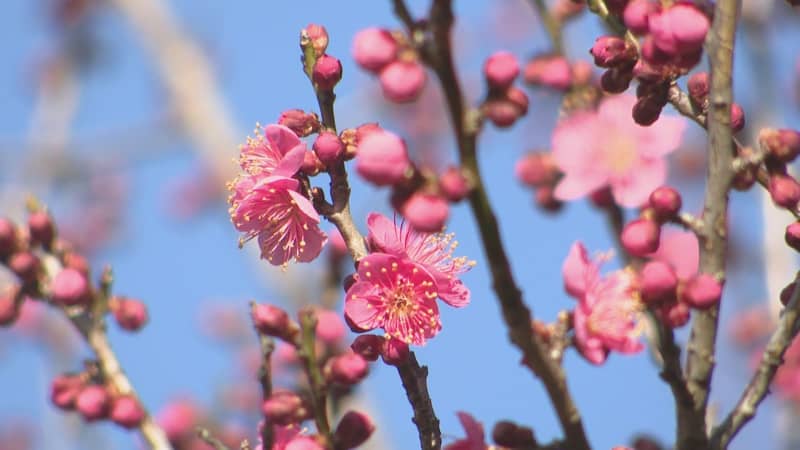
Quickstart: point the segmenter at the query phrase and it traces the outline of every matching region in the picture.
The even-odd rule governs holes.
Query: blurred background
[[[114,268],[116,293],[143,299],[149,308],[150,323],[136,335],[109,328],[113,346],[146,405],[154,412],[187,398],[228,433],[254,440],[259,393],[252,366],[258,342],[249,327],[248,301],[273,302],[294,310],[301,304],[318,302],[326,270],[325,258],[309,265],[293,265],[284,273],[259,260],[254,242],[238,249],[237,235],[228,218],[223,183],[235,175],[237,148],[257,123],[273,123],[286,108],[317,109],[313,91],[301,68],[297,35],[309,22],[325,25],[331,38],[328,53],[342,59],[345,77],[337,87],[336,113],[340,129],[375,121],[409,139],[415,160],[440,169],[456,161],[454,145],[433,77],[419,102],[401,107],[383,101],[377,81],[354,65],[349,52],[354,33],[369,26],[399,28],[389,1],[329,2],[146,0],[4,0],[0,26],[0,215],[22,220],[26,196],[34,195],[48,204],[64,235],[90,257],[95,278],[106,263]],[[464,204],[453,208],[449,227],[460,243],[458,251],[479,264],[462,278],[472,291],[473,303],[461,311],[442,307],[443,332],[416,353],[421,364],[430,365],[429,387],[446,442],[464,435],[455,411],[469,411],[489,430],[497,420],[510,419],[533,427],[541,442],[559,437],[559,428],[542,387],[519,363],[519,355],[507,340],[471,215]],[[508,132],[487,127],[481,135],[479,153],[517,279],[537,317],[549,321],[574,304],[562,291],[561,264],[572,242],[582,240],[593,253],[614,247],[604,216],[586,201],[570,203],[555,214],[537,208],[532,192],[512,176],[515,162],[530,149],[547,149],[559,112],[560,94],[530,88],[531,112]],[[49,404],[49,383],[57,373],[78,369],[89,353],[63,318],[40,309],[27,311],[14,327],[0,330],[0,450],[140,449],[136,436],[110,424],[83,425],[77,415],[60,413]],[[781,242],[790,216],[776,212],[756,189],[733,194],[731,225],[733,244],[712,399],[720,415],[727,414],[750,375],[757,339],[733,340],[728,330],[741,330],[740,313],[756,308],[768,319],[776,314],[777,293],[796,271],[795,257]],[[746,140],[763,125],[800,128],[800,12],[781,1],[747,0],[742,9],[742,31],[737,42],[735,83],[736,99],[747,112]],[[669,444],[674,428],[673,400],[648,353],[614,357],[598,369],[570,351],[565,360],[570,384],[594,446],[599,449],[625,444],[641,432]],[[458,67],[473,103],[482,97],[481,63],[495,50],[509,49],[523,61],[551,47],[529,1],[503,0],[491,2],[455,2],[458,16],[455,38]],[[377,363],[356,394],[379,424],[370,448],[407,449],[418,445],[411,410],[394,369]],[[794,404],[770,396],[756,418],[733,443],[732,449],[800,448],[792,429]],[[700,211],[703,185],[705,135],[691,123],[682,148],[671,156],[671,181],[682,191],[687,211]],[[566,54],[572,61],[589,58],[588,49],[604,29],[595,17],[585,12],[565,28]],[[386,193],[353,178],[352,213],[363,231],[368,211],[390,212]],[[423,15],[428,1],[410,1],[413,12]],[[685,343],[686,328],[677,335]]]

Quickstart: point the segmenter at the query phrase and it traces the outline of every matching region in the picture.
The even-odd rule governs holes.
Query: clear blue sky
[[[239,250],[223,204],[189,222],[179,222],[165,214],[164,195],[170,185],[190,173],[197,163],[187,144],[174,141],[166,145],[166,156],[127,167],[129,195],[119,239],[94,257],[95,266],[112,263],[116,274],[116,291],[144,299],[150,308],[151,323],[135,337],[112,330],[112,340],[131,378],[153,411],[179,392],[210,402],[214,388],[231,374],[234,357],[199,334],[197,317],[201,306],[211,300],[230,302],[246,314],[248,300],[281,301],[261,280],[252,256]],[[176,0],[171,2],[186,26],[213,56],[226,98],[244,138],[256,122],[270,123],[286,108],[313,108],[313,96],[298,63],[297,32],[310,21],[326,25],[332,40],[328,52],[343,59],[345,77],[339,88],[339,126],[353,126],[379,117],[377,104],[364,101],[364,85],[374,89],[375,81],[359,71],[348,55],[354,32],[369,25],[395,26],[388,1],[340,2],[319,1],[289,2],[263,1],[207,2]],[[455,411],[469,411],[490,430],[495,421],[507,418],[532,426],[542,442],[559,436],[558,426],[540,384],[518,365],[519,354],[508,343],[469,210],[461,206],[454,209],[450,229],[457,234],[461,253],[478,261],[477,267],[463,278],[474,294],[472,305],[462,310],[443,309],[443,332],[416,353],[421,363],[430,365],[429,388],[446,437],[463,436]],[[514,162],[526,149],[546,147],[557,112],[554,97],[540,92],[531,94],[531,115],[508,133],[487,129],[480,139],[480,154],[490,196],[494,201],[516,276],[537,316],[549,320],[573,303],[563,293],[559,267],[572,241],[582,239],[593,252],[612,247],[603,218],[581,201],[569,206],[558,217],[545,216],[532,207],[531,194],[511,177]],[[593,443],[599,450],[626,443],[633,433],[647,432],[670,441],[674,423],[671,395],[646,353],[631,357],[614,355],[604,367],[596,369],[570,351],[565,361],[571,386]],[[165,107],[152,66],[125,22],[113,13],[105,13],[98,28],[105,63],[82,79],[81,99],[73,132],[78,141],[146,122]],[[14,161],[0,170],[0,183],[14,178],[13,164],[25,155],[7,143],[25,141],[33,104],[31,70],[36,58],[54,45],[38,0],[5,0],[0,21],[0,136],[2,161]],[[533,14],[522,0],[506,0],[498,2],[458,2],[460,51],[459,64],[466,80],[479,81],[480,62],[494,50],[505,47],[523,58],[548,46]],[[44,386],[52,374],[34,348],[0,329],[0,418],[21,415],[53,421]],[[394,369],[379,367],[362,387],[374,401],[395,449],[414,448],[417,442],[409,408]],[[724,344],[712,398],[726,412],[745,380],[747,359]],[[788,89],[790,68],[797,55],[800,38],[796,32],[777,40],[780,57],[773,58],[781,92]],[[762,439],[775,430],[769,405],[741,435],[733,448],[769,448]],[[753,273],[729,284],[726,307],[760,300],[761,277]],[[583,57],[600,30],[592,17],[567,29],[571,56]],[[356,181],[353,207],[360,225],[370,209],[386,210],[385,192],[370,192]],[[734,203],[742,220],[741,235],[753,240],[761,225],[753,217],[755,195],[736,195]],[[116,427],[100,425],[118,448],[135,448],[130,438]],[[739,58],[738,87],[751,77],[744,58]],[[698,192],[687,192],[689,207],[698,208]],[[441,141],[448,158],[454,158],[450,137]],[[501,18],[488,11],[490,5],[509,9]],[[796,110],[781,125],[800,125]],[[51,192],[56,212],[68,209]],[[427,2],[415,1],[410,3],[419,11]],[[106,156],[115,152],[114,145],[101,150]],[[749,92],[742,91],[743,99],[753,101]],[[493,36],[499,23],[504,31]]]

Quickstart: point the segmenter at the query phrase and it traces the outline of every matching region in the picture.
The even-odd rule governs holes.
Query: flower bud
[[[88,385],[81,390],[75,401],[75,408],[81,414],[85,420],[90,422],[106,418],[109,412],[111,399],[105,387],[98,385]]]
[[[316,309],[315,314],[317,319],[316,332],[316,337],[322,342],[333,345],[339,342],[344,338],[346,331],[345,326],[339,314],[334,311],[323,309]]]
[[[615,204],[613,194],[609,186],[605,186],[592,192],[590,195],[590,200],[594,206],[601,209],[605,209],[611,207]]]
[[[416,191],[401,204],[400,212],[406,219],[413,228],[421,232],[437,232],[442,230],[449,216],[449,204],[442,196]]]
[[[679,3],[658,13],[650,14],[648,23],[650,35],[653,36],[656,45],[661,50],[672,56],[695,51],[702,47],[706,35],[710,27],[710,21],[707,16],[694,5]]]
[[[645,35],[649,30],[649,15],[657,12],[657,8],[656,3],[646,0],[634,0],[627,3],[623,13],[623,22],[630,31],[636,35]]]
[[[301,422],[308,417],[310,413],[302,398],[294,392],[285,390],[277,390],[267,399],[262,403],[262,413],[271,421],[280,425],[287,425]]]
[[[427,80],[427,75],[425,69],[419,62],[413,61],[398,61],[392,62],[382,69],[379,76],[383,94],[386,99],[396,103],[407,103],[415,100],[421,93]]]
[[[759,134],[759,141],[764,148],[768,151],[771,156],[780,161],[786,163],[792,162],[800,153],[800,132],[789,129],[782,129],[778,130],[770,129],[762,129]]]
[[[528,186],[533,187],[539,187],[547,185],[552,185],[558,177],[559,173],[558,169],[550,153],[542,152],[529,152],[516,162],[515,167],[515,175],[519,181]]]
[[[63,258],[64,262],[64,267],[73,269],[83,274],[88,278],[89,274],[89,264],[87,259],[83,256],[73,251],[70,251],[65,254]]]
[[[320,161],[327,166],[332,166],[341,160],[344,152],[344,145],[337,135],[334,133],[326,130],[319,133],[313,145],[313,149]]]
[[[594,76],[594,66],[586,60],[578,60],[573,63],[571,68],[572,74],[572,84],[578,86],[582,86],[590,84]]]
[[[19,287],[9,286],[0,291],[0,326],[8,326],[13,324],[16,320],[19,314],[21,303],[17,301],[18,291]]]
[[[563,91],[567,90],[572,84],[572,75],[570,66],[567,60],[563,56],[555,55],[543,55],[530,60],[525,66],[523,70],[523,76],[526,83],[532,85],[548,87],[556,90]]]
[[[111,407],[110,418],[113,422],[125,428],[130,429],[138,427],[144,419],[145,412],[138,400],[133,395],[121,395],[114,399]]]
[[[407,175],[412,169],[404,141],[398,135],[385,131],[376,131],[366,135],[363,139],[359,139],[356,161],[356,170],[365,180],[379,186],[394,185],[404,181]]]
[[[36,255],[27,251],[22,251],[13,254],[8,261],[8,267],[20,280],[24,284],[28,285],[36,281],[39,273],[40,261]]]
[[[689,307],[685,303],[677,301],[672,301],[670,302],[666,302],[658,306],[656,310],[656,314],[663,323],[670,328],[679,328],[687,324],[690,318],[690,312]]]
[[[298,109],[290,109],[282,112],[278,120],[278,124],[285,126],[293,131],[297,135],[300,137],[306,137],[318,131],[321,126],[318,116],[314,113],[306,113],[305,111]]]
[[[139,300],[123,298],[115,298],[115,304],[112,308],[113,314],[119,326],[123,329],[129,331],[138,331],[148,322],[148,313],[145,304]]]
[[[397,366],[403,364],[408,358],[410,354],[409,346],[404,342],[394,338],[384,339],[384,340],[381,352],[381,359],[388,365]]]
[[[800,201],[800,185],[792,176],[781,174],[771,174],[769,182],[769,192],[774,203],[779,206],[789,209],[793,209],[797,207],[798,201]]]
[[[664,73],[658,68],[640,58],[633,67],[632,72],[633,77],[641,81],[652,82],[664,81]]]
[[[39,244],[45,248],[49,248],[55,236],[55,231],[52,219],[48,213],[44,211],[37,211],[30,214],[28,218],[28,226],[31,243],[32,245]]]
[[[707,99],[710,89],[710,84],[708,72],[697,72],[690,77],[687,83],[687,87],[690,98],[696,105],[703,106]]]
[[[449,202],[459,202],[468,196],[471,190],[471,187],[469,182],[463,174],[459,167],[451,166],[446,169],[439,177],[439,190]]]
[[[355,35],[352,50],[353,57],[357,64],[366,70],[376,73],[392,62],[397,59],[398,47],[397,42],[388,30],[373,27],[362,30]]]
[[[660,238],[660,228],[659,224],[652,220],[641,218],[628,223],[624,228],[621,234],[621,240],[624,248],[630,255],[641,257],[654,252],[658,249]]]
[[[522,89],[512,86],[505,93],[506,99],[512,103],[517,107],[518,117],[524,116],[528,111],[529,104],[529,100],[527,95]]]
[[[663,108],[664,104],[658,101],[656,101],[651,97],[640,97],[634,105],[632,112],[633,119],[638,124],[642,126],[647,126],[651,125],[657,121]]]
[[[159,412],[157,421],[165,433],[169,441],[174,444],[182,441],[193,434],[193,429],[199,420],[200,412],[197,406],[189,400],[178,400],[169,403]]]
[[[307,37],[308,37],[317,56],[324,54],[327,48],[329,41],[329,37],[327,31],[323,26],[315,24],[310,24],[305,27],[303,31]]]
[[[326,378],[328,381],[347,386],[353,385],[364,379],[368,373],[369,367],[367,362],[361,355],[352,352],[348,352],[331,358],[326,364],[324,370]]]
[[[680,193],[672,187],[666,186],[662,186],[653,191],[649,197],[649,203],[655,212],[657,219],[662,222],[670,220],[676,217],[680,210],[682,205],[682,199]]]
[[[341,419],[335,430],[334,437],[335,447],[345,449],[357,448],[367,441],[375,429],[375,425],[367,415],[356,411],[348,411]]]
[[[323,91],[331,91],[334,87],[342,78],[342,66],[340,61],[336,58],[327,54],[323,54],[315,62],[312,72],[312,81],[316,84],[317,88]]]
[[[9,220],[4,218],[0,218],[0,259],[4,259],[13,253],[16,249],[16,232],[14,223]]]
[[[623,38],[614,36],[602,36],[597,38],[590,52],[594,58],[595,64],[600,67],[607,68],[616,67],[622,65],[629,65],[634,62],[637,56],[637,50]]]
[[[656,259],[645,264],[640,271],[639,280],[639,287],[643,302],[654,303],[666,300],[674,299],[678,283],[678,279],[674,269],[670,264]]]
[[[290,341],[299,329],[298,325],[292,321],[284,310],[276,306],[265,304],[255,304],[251,310],[251,318],[256,329],[261,333],[270,336],[278,337]]]
[[[504,420],[496,423],[492,431],[492,439],[499,446],[511,448],[531,448],[538,447],[532,428],[520,426],[510,421]]]
[[[490,90],[495,90],[502,91],[507,89],[519,75],[520,71],[520,67],[516,57],[512,53],[505,51],[498,51],[490,56],[485,62],[483,68],[484,75],[489,85]]]
[[[50,397],[53,404],[57,407],[63,410],[70,410],[74,409],[76,400],[84,385],[81,375],[77,374],[63,374],[58,376],[52,381],[51,386]]]
[[[380,336],[369,334],[364,334],[356,337],[350,347],[354,352],[362,356],[366,361],[376,361],[381,354],[381,351],[384,344],[385,338]]]
[[[538,188],[536,190],[534,198],[536,205],[545,212],[551,213],[555,213],[561,210],[564,204],[561,200],[557,199],[554,194],[555,190],[553,186],[546,185]]]
[[[321,172],[321,171],[325,169],[325,165],[320,161],[315,152],[305,152],[303,162],[301,166],[301,171],[305,174],[309,176],[314,176]]]
[[[89,283],[85,275],[75,269],[65,268],[58,273],[53,280],[51,287],[51,291],[52,300],[57,303],[66,306],[84,305],[90,302],[91,298],[91,293]]]
[[[687,281],[683,288],[681,295],[682,301],[694,308],[704,310],[716,305],[719,303],[722,293],[722,283],[712,276],[708,274],[700,273]]]
[[[745,114],[741,106],[737,103],[732,103],[731,108],[731,128],[734,133],[740,131],[744,128],[745,124]]]
[[[785,233],[785,240],[788,245],[800,253],[800,221],[791,224],[786,228]]]
[[[624,68],[610,68],[601,75],[600,82],[601,88],[606,92],[614,94],[623,92],[627,90],[633,78],[633,73],[630,69]]]
[[[483,105],[483,113],[493,124],[499,128],[506,128],[511,127],[522,114],[521,110],[516,103],[507,98],[500,97],[487,100]]]
[[[793,295],[797,285],[795,281],[793,281],[782,289],[780,293],[780,301],[784,307],[789,305],[787,304],[791,301],[792,295]]]

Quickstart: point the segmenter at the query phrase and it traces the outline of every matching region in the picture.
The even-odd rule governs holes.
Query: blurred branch
[[[230,450],[218,439],[214,437],[208,429],[200,427],[199,426],[196,430],[199,438],[210,446],[215,450]]]
[[[325,380],[320,369],[315,347],[316,342],[315,333],[317,319],[313,309],[303,309],[298,313],[300,321],[301,333],[296,344],[297,353],[303,363],[308,379],[309,387],[316,426],[319,434],[325,441],[325,448],[332,448],[333,438],[327,414],[327,388]]]
[[[258,379],[261,386],[263,402],[268,400],[272,394],[272,382],[271,357],[275,346],[273,338],[260,332],[254,327],[259,340],[260,347],[261,363],[258,373]],[[273,442],[273,428],[265,415],[261,431],[262,448],[271,449]],[[251,301],[250,306],[251,310],[256,307],[256,303]]]
[[[528,0],[536,11],[541,21],[544,25],[550,38],[553,49],[557,54],[563,54],[562,23],[553,16],[544,0]]]

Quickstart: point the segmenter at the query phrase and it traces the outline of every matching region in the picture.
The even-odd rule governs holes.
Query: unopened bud
[[[785,240],[788,245],[800,253],[800,222],[795,222],[786,227],[785,233]]]
[[[74,409],[76,399],[83,388],[84,384],[82,377],[78,374],[63,374],[58,376],[52,381],[51,386],[50,397],[53,404],[57,407],[63,410],[70,410]]]
[[[697,106],[703,106],[707,99],[710,90],[709,77],[708,72],[697,72],[690,77],[687,83],[687,86],[690,98]]]
[[[781,174],[772,174],[769,181],[769,192],[774,203],[779,206],[789,209],[793,209],[797,207],[798,201],[800,201],[800,185],[792,176]]]
[[[641,257],[654,252],[658,249],[660,238],[660,227],[658,223],[652,220],[640,218],[628,223],[624,228],[621,234],[622,245],[630,255]]]
[[[366,361],[376,361],[380,355],[384,344],[385,338],[380,336],[369,334],[365,334],[356,337],[350,347],[354,352],[362,356]]]
[[[251,318],[256,329],[261,333],[270,336],[278,337],[290,341],[299,330],[299,326],[290,319],[286,311],[276,306],[265,304],[255,304],[251,310]]]
[[[384,97],[389,100],[396,103],[407,103],[416,100],[422,92],[427,80],[427,75],[423,66],[418,61],[404,61],[398,60],[390,63],[381,71],[379,76]]]
[[[676,217],[682,206],[682,199],[680,193],[672,187],[666,186],[662,186],[653,191],[649,197],[649,204],[654,211],[658,220],[662,222],[670,220]]]
[[[277,390],[267,399],[262,403],[262,413],[271,421],[280,425],[287,425],[301,422],[307,418],[310,413],[302,398],[294,392],[286,390]]]
[[[28,251],[13,253],[8,262],[8,267],[20,280],[23,284],[28,285],[34,283],[37,279],[39,273],[40,261],[36,255]]]
[[[512,53],[505,51],[500,51],[491,55],[485,62],[483,68],[484,75],[488,83],[491,90],[503,91],[509,87],[519,75],[520,71],[520,67],[516,57]]]
[[[792,162],[800,153],[800,132],[789,129],[782,129],[778,130],[770,129],[762,129],[759,134],[759,141],[764,148],[768,151],[771,156],[780,161],[786,163]]]
[[[442,230],[449,216],[449,205],[446,199],[439,195],[425,193],[420,191],[416,191],[401,204],[400,212],[406,219],[413,228],[421,232],[437,232]]]
[[[557,165],[555,163],[551,154],[544,152],[529,152],[516,162],[515,167],[515,174],[518,180],[531,187],[539,187],[547,185],[552,185],[558,177],[559,173]]]
[[[347,386],[350,386],[359,383],[368,373],[369,367],[367,362],[360,354],[348,352],[334,357],[329,360],[324,369],[325,375],[328,381]]]
[[[148,313],[145,304],[139,300],[123,298],[115,298],[114,306],[112,308],[113,314],[119,326],[123,329],[129,331],[138,331],[148,322]]]
[[[404,141],[398,135],[385,131],[376,131],[367,134],[364,138],[358,140],[358,152],[356,158],[356,170],[364,179],[378,186],[397,184],[405,180],[408,173],[412,168]]]
[[[290,109],[282,112],[278,120],[278,124],[285,126],[291,130],[300,137],[306,137],[318,131],[321,126],[318,116],[314,113],[308,113],[299,109]]]
[[[85,275],[77,270],[69,268],[65,268],[58,273],[53,280],[51,287],[52,292],[51,294],[53,302],[66,306],[86,305],[91,299],[91,293],[89,283]]]
[[[13,222],[4,218],[0,218],[0,259],[4,259],[10,255],[15,251],[17,246],[16,241],[16,230]]]
[[[397,59],[398,46],[396,40],[388,30],[377,28],[368,28],[358,32],[355,36],[352,51],[353,56],[356,63],[366,70],[377,73],[389,64]]]
[[[670,301],[659,305],[656,310],[656,314],[663,323],[670,328],[679,328],[687,324],[690,318],[690,310],[686,303],[678,301]]]
[[[602,36],[597,38],[593,46],[590,51],[597,66],[605,68],[610,68],[622,65],[630,66],[635,60],[637,56],[637,50],[623,38],[614,36]]]
[[[538,446],[532,428],[520,426],[510,421],[503,420],[496,423],[492,431],[492,438],[494,442],[500,446],[514,449],[519,448],[533,448]]]
[[[137,428],[143,420],[145,415],[145,411],[137,399],[131,395],[122,395],[117,397],[113,401],[109,417],[115,423],[127,429]]]
[[[793,281],[782,289],[780,293],[780,301],[783,306],[787,306],[791,299],[797,286],[797,282]]]
[[[37,211],[30,214],[28,218],[28,225],[31,242],[31,244],[38,244],[46,248],[50,247],[55,236],[55,230],[52,219],[48,213],[44,211]]]
[[[305,27],[303,31],[310,41],[313,48],[314,48],[316,55],[322,55],[326,51],[329,41],[329,37],[325,27],[315,24],[310,24]]]
[[[664,104],[658,101],[656,101],[651,97],[640,97],[634,105],[632,112],[633,119],[638,124],[642,126],[647,126],[651,125],[657,121],[663,108]]]
[[[623,92],[627,90],[633,78],[633,73],[631,69],[627,68],[615,68],[617,67],[606,70],[601,76],[600,81],[601,88],[606,92],[614,94]]]
[[[662,261],[654,260],[645,264],[640,271],[639,282],[640,293],[643,301],[647,303],[655,303],[667,300],[674,300],[678,283],[678,279],[674,268],[669,264]]]
[[[13,324],[16,320],[19,314],[21,302],[19,302],[17,297],[19,292],[19,287],[15,286],[8,286],[1,291],[0,292],[0,326],[8,326]]]
[[[318,88],[323,91],[331,91],[334,87],[342,78],[342,66],[340,61],[336,58],[327,54],[323,54],[315,62],[312,72],[312,79]]]
[[[371,419],[365,414],[354,411],[348,411],[341,419],[335,430],[334,439],[337,448],[348,449],[357,448],[367,441],[375,430],[375,426]]]
[[[568,61],[563,56],[557,55],[543,55],[530,60],[525,66],[523,70],[523,75],[525,82],[531,85],[542,86],[562,91],[567,90],[572,84],[572,72]]]
[[[409,346],[405,342],[393,338],[385,339],[381,352],[381,356],[384,362],[388,365],[396,366],[405,363],[410,354]]]
[[[344,145],[337,135],[334,133],[326,130],[321,132],[317,137],[313,145],[313,149],[320,161],[327,166],[332,166],[341,160],[344,152]]]
[[[109,394],[104,386],[96,385],[90,385],[83,388],[78,395],[75,401],[75,408],[81,414],[85,420],[90,422],[106,418],[110,410],[111,400]]]
[[[722,283],[712,276],[708,274],[700,273],[687,281],[682,290],[681,298],[685,303],[694,308],[704,310],[716,305],[719,303],[722,293]]]
[[[439,176],[439,189],[446,199],[451,202],[458,202],[464,199],[469,193],[471,189],[469,182],[463,174],[459,167],[450,166]]]

